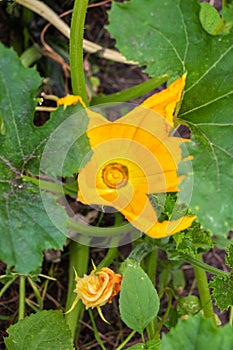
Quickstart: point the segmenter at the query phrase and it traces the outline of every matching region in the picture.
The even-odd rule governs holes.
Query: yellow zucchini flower
[[[93,154],[88,162],[80,171],[78,178],[78,200],[85,204],[95,204],[113,207],[122,213],[127,220],[135,227],[149,236],[155,238],[165,237],[176,233],[189,227],[195,218],[194,216],[185,216],[175,220],[167,220],[160,222],[148,196],[150,194],[172,192],[177,192],[179,183],[182,179],[177,175],[178,165],[182,158],[181,144],[187,140],[169,135],[172,127],[174,109],[180,100],[184,86],[185,74],[163,91],[148,98],[142,104],[114,122],[109,121],[99,114],[87,108],[86,111],[89,118],[87,133]]]

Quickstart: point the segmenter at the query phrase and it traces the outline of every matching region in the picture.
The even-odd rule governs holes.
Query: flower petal
[[[177,104],[180,101],[185,84],[186,74],[183,75],[183,76],[174,82],[165,89],[158,93],[153,94],[153,95],[144,101],[140,106],[145,107],[155,111],[165,117],[168,122],[173,126],[174,125],[173,120],[173,114]]]
[[[179,232],[184,230],[191,226],[193,221],[196,219],[196,216],[185,216],[175,220],[159,222],[155,223],[152,228],[148,231],[145,233],[149,236],[153,238],[161,238],[172,235]]]
[[[127,220],[135,227],[149,236],[153,238],[160,238],[172,235],[178,232],[182,231],[191,226],[192,222],[195,220],[196,216],[185,216],[175,220],[159,222],[155,210],[152,205],[147,196],[137,193],[126,208],[120,210]]]

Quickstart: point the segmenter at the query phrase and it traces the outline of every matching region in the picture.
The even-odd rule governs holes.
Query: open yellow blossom
[[[99,114],[90,109],[86,109],[89,120],[87,134],[93,153],[89,161],[80,172],[78,178],[78,200],[85,204],[96,204],[106,206],[111,206],[121,212],[132,225],[149,236],[155,238],[165,237],[176,233],[189,227],[195,218],[194,216],[185,216],[175,220],[158,221],[157,214],[150,201],[148,195],[155,193],[177,192],[179,183],[181,179],[177,174],[178,164],[182,159],[181,144],[185,141],[180,138],[170,136],[173,112],[181,96],[184,87],[185,75],[160,93],[154,95],[144,101],[142,105],[135,108],[124,116],[113,122],[109,121]]]
[[[100,307],[107,303],[111,303],[114,296],[115,296],[119,293],[122,277],[120,274],[117,274],[112,270],[110,268],[104,267],[97,271],[95,266],[93,263],[93,269],[90,275],[85,275],[81,278],[76,274],[76,282],[75,293],[77,293],[77,296],[69,312],[74,308],[78,301],[78,300],[82,300],[83,304],[85,305],[86,309],[91,308],[97,308],[100,315],[103,320],[106,321],[103,316]]]

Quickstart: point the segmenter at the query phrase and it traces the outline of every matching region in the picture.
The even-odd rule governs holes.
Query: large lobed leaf
[[[22,174],[30,172],[39,174],[40,159],[44,148],[54,130],[73,113],[77,113],[78,107],[74,106],[65,111],[61,107],[53,114],[48,122],[40,128],[33,125],[33,118],[36,101],[33,97],[35,92],[41,83],[41,79],[35,69],[29,69],[22,66],[15,52],[0,45],[0,142],[1,146],[0,155],[0,258],[17,272],[27,274],[41,266],[42,260],[42,250],[49,248],[62,248],[66,238],[66,213],[63,207],[57,204],[54,196],[45,193],[43,197],[50,209],[50,213],[58,224],[60,231],[53,225],[44,208],[39,189],[22,181]],[[88,151],[88,142],[85,136],[86,122],[85,116],[81,114],[80,120],[78,113],[79,128],[73,127],[73,134],[83,135],[81,141],[68,146],[75,150],[76,158],[72,156],[72,152],[66,154],[64,171],[66,175],[71,175],[78,170],[83,156],[82,149]],[[53,158],[50,156],[50,166],[56,164],[63,150],[64,142],[69,142],[68,135],[63,132],[64,139],[58,140],[53,150]],[[64,175],[54,171],[53,175]]]
[[[233,165],[232,159],[233,105],[233,38],[232,31],[226,36],[211,36],[203,28],[199,19],[200,5],[197,0],[136,0],[123,3],[114,3],[110,12],[110,24],[108,28],[111,34],[117,41],[117,46],[128,59],[138,61],[140,65],[146,65],[146,72],[153,76],[159,76],[168,72],[173,79],[188,71],[185,90],[179,116],[179,121],[189,126],[192,132],[192,141],[189,147],[190,152],[194,157],[193,162],[194,180],[191,207],[203,224],[216,234],[226,233],[232,228],[233,222],[231,200]],[[184,189],[183,193],[188,192],[192,182],[192,175],[188,174],[182,184]]]

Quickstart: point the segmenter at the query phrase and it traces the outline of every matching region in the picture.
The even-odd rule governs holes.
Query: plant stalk
[[[100,346],[102,350],[106,350],[106,349],[99,335],[94,318],[92,310],[89,308],[88,310],[90,319],[92,324],[95,338],[97,342]]]
[[[215,275],[221,276],[225,276],[229,275],[229,273],[225,271],[223,271],[217,268],[211,266],[203,262],[201,258],[201,260],[188,255],[184,255],[183,258],[184,260],[188,262],[194,266],[206,271]]]
[[[211,297],[209,289],[208,282],[205,270],[196,266],[193,266],[194,271],[197,283],[199,293],[201,304],[204,314],[205,318],[210,318],[216,326],[216,321],[214,312],[212,304]],[[202,261],[202,257],[199,253],[199,255],[197,255],[198,260]]]
[[[158,251],[157,247],[150,253],[149,253],[146,259],[146,262],[145,271],[151,280],[154,286],[155,282],[156,274],[157,263]],[[159,339],[158,326],[157,317],[155,317],[149,324],[146,328],[149,340],[155,340]]]
[[[72,19],[71,23],[70,42],[70,61],[71,77],[73,93],[77,95],[81,96],[85,104],[88,105],[88,98],[86,90],[84,70],[83,63],[83,42],[84,26],[86,15],[87,8],[88,4],[88,0],[76,0],[74,4]]]
[[[128,336],[116,349],[116,350],[120,350],[124,348],[125,345],[129,342],[131,338],[135,335],[136,331],[132,331]]]
[[[118,236],[124,233],[130,232],[135,229],[128,223],[118,227],[113,226],[111,227],[107,227],[103,228],[95,226],[81,224],[71,219],[67,219],[67,227],[68,227],[80,233],[94,237],[98,237],[111,236],[111,237]]]
[[[18,316],[18,320],[20,320],[24,319],[25,311],[25,276],[23,275],[22,274],[19,278],[19,299]]]
[[[159,77],[155,77],[148,80],[142,83],[132,87],[110,95],[105,95],[101,96],[93,97],[91,101],[91,105],[107,103],[118,102],[126,102],[133,99],[141,96],[151,91],[167,81],[168,77],[169,76],[165,74],[165,75]]]
[[[0,299],[2,296],[11,285],[16,279],[18,276],[16,275],[17,276],[13,276],[3,287],[0,292]]]
[[[75,279],[75,274],[74,269],[81,278],[86,272],[88,268],[89,254],[89,247],[80,244],[74,241],[70,242],[70,255],[68,276],[69,280],[68,281],[68,289],[66,305],[66,313],[70,309],[76,297],[76,295],[74,292],[76,282]],[[82,318],[84,310],[84,307],[80,299],[75,308],[69,313],[65,315],[66,322],[68,325],[71,331],[73,339],[75,338],[76,334],[76,329],[79,330],[79,322]]]
[[[24,67],[29,67],[41,58],[42,55],[41,54],[39,50],[36,46],[31,46],[21,54],[20,58],[21,62],[22,63]]]

